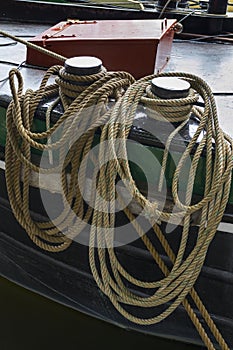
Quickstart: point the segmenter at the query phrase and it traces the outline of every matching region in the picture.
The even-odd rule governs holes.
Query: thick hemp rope
[[[147,113],[149,117],[159,121],[172,123],[176,123],[180,122],[179,124],[169,136],[167,139],[165,146],[160,178],[159,183],[158,190],[161,191],[162,189],[163,183],[169,151],[169,147],[173,139],[176,135],[188,122],[193,108],[193,104],[198,101],[198,96],[192,88],[188,96],[184,98],[164,100],[153,94],[150,86],[146,86],[146,96],[142,96],[141,101],[147,108]]]
[[[23,39],[15,36],[7,32],[0,30],[0,34],[22,44],[35,50],[42,53],[54,58],[58,60],[58,61],[65,62],[66,58],[66,57],[63,56],[52,51],[46,49],[46,48],[38,46],[39,45],[34,44]]]
[[[32,124],[35,111],[43,96],[52,95],[60,89],[57,85],[46,86],[48,78],[61,68],[55,67],[49,70],[37,91],[28,90],[23,94],[22,78],[18,71],[12,69],[10,78],[13,100],[8,109],[7,114],[6,173],[7,188],[12,209],[18,221],[25,229],[31,238],[39,247],[54,252],[66,249],[72,243],[72,238],[83,230],[87,223],[91,222],[89,249],[89,258],[91,271],[98,286],[109,298],[117,310],[127,319],[137,324],[146,325],[158,323],[167,317],[182,303],[208,349],[215,348],[186,298],[189,292],[221,348],[228,349],[227,345],[217,329],[193,287],[201,271],[209,245],[213,238],[223,215],[228,199],[231,181],[233,141],[223,133],[219,126],[214,98],[208,85],[201,79],[191,74],[177,73],[162,74],[159,76],[175,76],[187,80],[191,85],[193,91],[189,97],[189,103],[177,100],[158,101],[148,91],[152,75],[132,84],[134,79],[126,73],[108,73],[85,89],[70,104],[64,103],[64,113],[55,125],[42,133],[32,132]],[[172,190],[173,200],[178,210],[174,212],[162,210],[158,202],[149,200],[140,191],[132,177],[128,159],[126,143],[138,107],[141,103],[165,117],[174,119],[173,107],[183,115],[175,121],[186,121],[190,112],[195,114],[200,123],[191,141],[181,156],[173,177]],[[117,201],[123,204],[125,214],[159,267],[165,275],[163,279],[149,282],[140,280],[130,274],[118,259],[114,248],[115,240],[115,214]],[[32,171],[50,173],[61,170],[61,180],[65,199],[74,213],[81,219],[74,230],[72,224],[73,217],[67,209],[52,222],[36,222],[32,220],[29,208],[29,195],[30,173]],[[170,272],[162,260],[149,238],[135,218],[121,195],[116,196],[116,185],[119,178],[133,199],[142,208],[142,214],[150,224],[172,262],[173,266]],[[95,132],[101,127],[98,155],[92,156],[93,177],[90,203],[95,203],[86,209],[81,190],[89,176],[87,164],[80,167],[83,158],[89,154],[92,148]],[[160,221],[166,222],[174,218],[183,219],[182,235],[177,255],[175,256],[161,230]],[[49,169],[40,167],[31,161],[31,147],[42,151],[60,150],[60,160],[65,160],[61,168],[55,165]],[[203,198],[195,204],[191,204],[194,183],[198,167],[198,163],[204,149],[206,154],[205,187]],[[196,243],[191,252],[186,254],[191,215],[200,211],[200,223]],[[180,175],[192,152],[192,163],[187,183],[186,197],[183,203],[179,197],[179,181]],[[142,318],[134,314],[134,307],[155,309],[159,305],[169,305],[164,311],[149,318]],[[205,105],[204,111],[191,105],[196,101],[196,92],[202,97]],[[65,126],[60,139],[52,142],[51,136],[64,122]],[[127,88],[124,94],[111,109],[108,104],[110,96],[119,96]],[[127,286],[128,282],[145,291],[146,297],[134,292]],[[81,136],[76,143],[73,131],[75,125],[80,131]],[[73,145],[65,158],[64,151],[67,142]],[[70,164],[70,180],[67,181],[66,171]],[[196,148],[196,142],[201,134],[205,135]],[[20,180],[23,167],[23,189],[20,188]],[[18,90],[16,91],[14,80],[15,75],[18,79]],[[43,139],[51,140],[47,144],[36,141]],[[215,149],[213,154],[213,139],[215,144]],[[82,183],[77,183],[79,175]]]
[[[66,174],[61,167],[55,165],[49,168],[42,168],[31,161],[31,154],[32,148],[43,151],[59,150],[61,159],[65,149],[75,136],[73,131],[78,129],[82,136],[80,144],[77,144],[77,152],[71,160],[68,154],[64,168],[72,161],[71,179],[68,192],[65,191],[68,203],[73,202],[76,168],[80,162],[80,154],[84,154],[91,148],[93,135],[98,127],[103,125],[108,119],[107,105],[110,96],[122,94],[125,88],[135,80],[130,74],[123,72],[112,72],[104,74],[101,78],[90,85],[69,104],[65,100],[64,113],[57,123],[42,133],[32,132],[32,124],[35,111],[41,101],[45,97],[53,96],[55,92],[59,92],[60,86],[55,84],[46,85],[51,75],[59,72],[62,68],[58,66],[54,66],[46,73],[40,87],[37,91],[27,90],[23,96],[23,84],[22,77],[19,71],[12,69],[9,74],[13,99],[7,110],[7,136],[5,156],[6,168],[6,181],[9,199],[14,213],[18,221],[25,229],[32,240],[41,248],[50,251],[60,251],[65,249],[73,242],[69,237],[61,232],[66,232],[70,224],[70,213],[65,212],[53,222],[40,222],[32,220],[29,208],[29,196],[30,174],[32,170],[38,173],[53,173],[57,171],[61,172],[63,188],[66,187]],[[63,127],[61,139],[51,143],[51,135],[57,131],[63,122]],[[74,212],[79,211],[85,212],[80,203],[81,194],[77,195],[73,208]],[[23,169],[23,188],[21,191],[20,182]],[[14,78],[18,78],[18,90],[16,91]],[[41,143],[36,140],[49,139],[48,143]],[[84,214],[89,219],[90,211]],[[84,130],[89,124],[89,131]],[[53,105],[59,103],[58,98]],[[84,110],[85,118],[83,118],[82,110]],[[64,95],[60,101],[64,102]],[[76,229],[81,231],[82,227]],[[59,229],[56,227],[60,223]]]
[[[157,202],[151,202],[139,192],[132,177],[128,162],[121,159],[127,159],[126,142],[116,143],[117,138],[126,141],[134,118],[137,107],[145,93],[145,89],[152,77],[145,78],[131,85],[123,97],[112,110],[109,123],[102,130],[100,145],[107,139],[112,161],[107,163],[101,170],[96,190],[104,196],[115,194],[117,175],[122,180],[134,199],[145,211],[145,216],[151,220],[155,230],[158,228],[155,217],[165,222],[173,216],[182,216],[184,220],[183,232],[179,250],[172,269],[168,275],[163,280],[152,282],[140,281],[130,275],[120,263],[114,251],[114,209],[115,203],[113,199],[110,205],[110,211],[106,202],[98,200],[96,207],[100,209],[94,212],[91,229],[89,258],[93,275],[99,287],[109,298],[119,312],[130,321],[143,325],[153,324],[161,321],[174,311],[192,289],[203,265],[208,247],[214,236],[225,209],[229,194],[231,180],[232,162],[232,141],[219,128],[216,109],[214,99],[210,89],[206,83],[198,77],[182,74],[164,74],[160,76],[178,76],[186,79],[191,85],[202,97],[205,103],[205,108],[202,113],[194,107],[193,111],[200,120],[200,124],[193,138],[181,158],[174,174],[172,189],[174,204],[179,208],[179,212],[173,213],[160,211]],[[205,192],[203,197],[198,203],[190,205],[198,162],[205,146],[206,150]],[[187,159],[190,155],[199,136],[205,130],[205,135],[197,148],[194,152],[187,189],[186,199],[183,204],[180,200],[178,194],[179,176]],[[196,245],[188,256],[184,258],[189,232],[191,214],[198,210],[201,210],[201,220]],[[148,308],[163,305],[170,302],[170,306],[160,314],[154,317],[146,319],[135,316],[123,305],[129,305]],[[151,296],[142,297],[132,292],[125,284],[125,279],[134,285],[146,288],[157,289]],[[100,163],[105,164],[104,158],[106,153],[104,147],[99,152]],[[204,340],[211,349],[210,342],[205,333]],[[228,348],[222,339],[217,339],[224,348]],[[213,139],[215,143],[215,153],[213,157],[212,144]],[[145,236],[141,231],[140,237],[143,241]],[[135,223],[135,219],[131,216],[131,222]],[[101,226],[109,230],[99,230]],[[95,243],[99,248],[96,254]],[[135,227],[136,231],[140,231],[140,227]],[[106,175],[109,181],[105,181]],[[108,212],[107,216],[102,214]]]

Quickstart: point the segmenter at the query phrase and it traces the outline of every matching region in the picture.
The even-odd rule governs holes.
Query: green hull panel
[[[131,161],[130,164],[132,175],[139,186],[145,188],[146,183],[154,184],[154,186],[158,185],[160,176],[161,168],[160,166],[153,166],[153,171],[149,171],[152,167],[150,161],[145,156],[145,150],[151,152],[154,159],[158,161],[158,165],[162,163],[164,150],[162,148],[142,145],[136,142],[129,142],[127,145],[128,157],[130,160],[134,159],[136,154],[137,159],[141,159],[141,166],[140,168]],[[178,152],[170,150],[167,162],[166,173],[165,171],[166,184],[163,186],[166,186],[168,190],[171,189],[173,176],[175,169],[175,164],[178,164],[181,154]],[[200,175],[196,177],[194,185],[194,193],[199,196],[202,196],[204,192],[204,187],[203,174],[205,174],[205,169],[206,163],[204,157],[201,157],[198,166],[197,173]],[[0,144],[4,149],[6,140],[6,109],[0,106]],[[187,164],[186,168],[185,165],[182,172],[182,178],[180,178],[179,187],[180,193],[185,193],[186,189],[185,185],[189,176],[189,168]],[[41,132],[46,130],[45,121],[35,118],[32,130],[34,131]],[[229,204],[233,204],[233,182],[232,185],[229,200]],[[36,155],[41,155],[40,151],[32,149],[32,153]],[[58,158],[57,150],[53,154],[54,159]],[[145,179],[144,169],[149,169]],[[95,144],[98,144],[98,135],[95,139]]]

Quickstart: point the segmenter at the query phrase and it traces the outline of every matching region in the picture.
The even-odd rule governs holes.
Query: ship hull
[[[69,307],[123,328],[148,334],[195,344],[203,345],[201,340],[184,307],[181,305],[168,317],[164,321],[154,325],[142,326],[132,323],[118,313],[106,295],[100,291],[91,273],[88,258],[88,247],[74,241],[69,249],[63,252],[55,253],[46,252],[37,247],[30,239],[24,229],[18,224],[11,210],[5,190],[4,171],[1,169],[1,185],[0,212],[2,219],[0,225],[0,275],[28,289]],[[233,266],[232,262],[233,242],[233,234],[229,232],[230,223],[228,223],[228,232],[218,230],[207,254],[206,260],[195,286],[200,297],[229,346],[233,348],[232,322],[233,306]],[[161,279],[163,276],[160,270],[155,270],[155,264],[147,250],[143,248],[139,240],[126,245],[116,248],[118,258],[125,267],[139,278]],[[172,234],[167,234],[167,239],[175,252],[178,247],[181,235],[181,227],[177,227]],[[39,209],[38,189],[31,188],[31,199],[34,204],[34,210]],[[158,244],[154,243],[164,262],[171,268],[168,257],[160,249]],[[147,310],[136,309],[137,316],[148,317]],[[193,225],[190,232],[194,240],[198,229]],[[42,218],[41,213],[30,211],[33,218]],[[203,319],[199,311],[193,306],[198,318]],[[156,314],[163,309],[164,305],[161,309],[157,308],[153,310]],[[153,240],[151,232],[147,233]],[[189,295],[188,300],[193,304]]]

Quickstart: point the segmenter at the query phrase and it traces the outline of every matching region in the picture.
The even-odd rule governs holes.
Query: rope
[[[132,277],[121,265],[113,249],[106,250],[99,248],[96,255],[94,248],[90,248],[89,255],[91,269],[94,277],[99,287],[109,298],[119,312],[126,318],[133,322],[143,325],[153,324],[161,321],[174,311],[192,289],[204,262],[208,247],[215,233],[224,211],[228,198],[231,180],[232,160],[232,141],[227,138],[219,128],[213,96],[209,88],[202,80],[191,75],[177,74],[166,74],[170,76],[180,76],[188,80],[193,88],[197,90],[205,101],[206,106],[201,116],[198,110],[192,109],[200,119],[200,125],[185,153],[182,155],[174,175],[173,186],[174,203],[179,207],[181,213],[160,212],[156,202],[151,202],[139,192],[132,178],[128,163],[119,160],[117,154],[123,154],[127,160],[126,144],[122,144],[122,149],[116,153],[115,142],[110,143],[110,149],[114,165],[107,164],[100,177],[108,176],[112,181],[107,183],[100,181],[96,191],[104,194],[115,193],[115,180],[118,175],[122,180],[127,179],[125,185],[136,202],[148,211],[146,217],[158,217],[165,221],[176,215],[184,214],[184,225],[181,243],[174,265],[168,276],[163,280],[152,282],[143,282]],[[147,84],[151,77],[149,77],[133,84],[128,90],[120,102],[112,111],[109,122],[102,131],[102,141],[106,139],[110,140],[120,138],[126,140],[138,105],[142,98]],[[114,227],[113,207],[107,216],[101,214],[107,210],[104,206],[99,211],[94,213],[91,230],[90,247],[94,246],[96,240],[99,247],[114,247],[114,233],[102,236],[99,227]],[[178,196],[178,180],[184,164],[198,137],[204,129],[209,132],[203,139],[193,157],[193,169],[187,189],[186,203],[181,203]],[[207,167],[206,172],[205,195],[201,201],[194,205],[189,205],[194,181],[194,175],[197,169],[197,165],[204,146],[207,147]],[[189,232],[190,214],[201,208],[201,223],[196,244],[192,252],[184,260],[184,255]],[[172,303],[166,310],[157,316],[148,319],[136,317],[125,309],[123,305],[129,305],[141,307],[155,307],[168,302]],[[133,294],[125,285],[124,279],[141,288],[157,288],[156,292],[150,297],[141,297],[137,294]],[[208,348],[214,348],[199,322],[192,316],[193,321]],[[224,341],[215,331],[213,323],[208,322],[223,350],[228,348]],[[214,138],[216,146],[215,156],[212,166],[212,142]],[[142,239],[146,236],[143,231],[138,235]],[[131,215],[130,222],[135,223],[135,218]],[[104,155],[104,149],[98,156]],[[141,227],[135,227],[139,232]],[[99,209],[101,203],[97,203]],[[185,301],[188,310],[190,308]],[[100,271],[97,270],[100,264]]]
[[[186,98],[174,99],[162,99],[154,95],[152,91],[150,86],[146,86],[146,96],[142,96],[141,101],[147,108],[148,116],[156,120],[162,121],[166,121],[171,123],[176,122],[181,122],[187,120],[190,116],[194,103],[198,101],[198,96],[193,89]]]
[[[173,139],[177,134],[187,123],[191,114],[193,108],[193,104],[198,101],[198,96],[192,88],[189,94],[186,98],[172,99],[162,99],[154,94],[151,90],[151,86],[147,86],[145,90],[146,90],[146,96],[141,96],[141,101],[147,109],[147,114],[149,117],[158,121],[173,123],[180,123],[169,136],[167,139],[165,146],[158,189],[160,193],[162,191],[163,183],[165,175],[166,166],[169,153],[169,148],[171,143]]]
[[[215,102],[210,88],[203,80],[191,74],[179,73],[166,73],[159,76],[176,76],[188,81],[192,87],[191,94],[185,99],[165,101],[151,95],[149,87],[152,76],[146,77],[134,83],[132,77],[125,72],[106,73],[74,98],[68,91],[68,100],[64,102],[61,89],[65,88],[64,96],[67,92],[67,85],[59,82],[63,71],[58,65],[48,70],[38,91],[29,90],[23,95],[23,84],[21,74],[14,68],[10,73],[10,81],[13,99],[7,111],[6,180],[9,199],[15,216],[31,238],[40,248],[55,252],[65,250],[90,221],[89,257],[90,267],[94,278],[101,291],[108,297],[116,309],[127,319],[137,324],[144,325],[155,324],[165,319],[182,303],[208,349],[215,349],[213,344],[186,298],[190,294],[216,340],[222,349],[229,349],[197,294],[193,288],[202,268],[208,249],[223,215],[228,199],[231,182],[233,142],[219,127]],[[161,116],[169,121],[186,122],[191,112],[201,121],[191,141],[180,158],[173,175],[172,194],[176,212],[163,210],[156,201],[152,201],[140,192],[132,176],[129,164],[126,144],[137,109],[141,103],[152,110],[152,116]],[[155,281],[140,280],[129,273],[119,260],[114,247],[115,241],[115,221],[116,203],[123,205],[124,212],[153,258],[155,264],[159,267],[166,277]],[[29,194],[30,174],[32,170],[38,172],[61,172],[61,181],[65,200],[70,205],[52,222],[35,222],[31,217],[29,208]],[[141,208],[144,219],[148,221],[174,265],[170,271],[161,259],[155,247],[120,195],[117,195],[116,183],[120,179],[136,204]],[[65,112],[55,125],[51,126],[47,118],[47,130],[39,133],[32,131],[33,117],[40,101],[45,97],[54,95],[60,91],[60,99],[56,99],[54,106],[61,100]],[[176,257],[162,233],[160,222],[179,218],[183,220],[182,236]],[[98,155],[91,155],[93,170],[90,204],[87,208],[81,192],[89,175],[87,163],[82,166],[82,159],[89,155],[93,146],[95,131],[101,129]],[[31,162],[32,148],[43,151],[59,151],[59,161],[65,159],[61,169],[56,164],[51,168],[42,168]],[[192,205],[192,194],[199,161],[204,149],[206,153],[206,167],[204,176],[205,186],[203,198],[198,202]],[[191,215],[200,211],[200,223],[196,242],[191,252],[187,253]],[[192,164],[187,181],[186,197],[183,203],[179,197],[179,178],[192,152]],[[143,309],[151,309],[156,314],[148,318],[135,315],[135,307]],[[202,97],[205,106],[203,111],[192,104],[197,100],[197,94]],[[60,73],[56,84],[46,86],[50,75]],[[60,139],[52,142],[52,134],[64,124]],[[80,219],[73,229],[73,212]],[[113,95],[117,100],[111,109],[109,102]],[[79,130],[81,137],[76,141],[74,129]],[[133,286],[139,287],[142,293],[133,292]],[[200,135],[204,135],[197,148],[196,142]],[[69,144],[73,145],[65,157],[65,151]],[[155,311],[158,306],[164,306],[161,313]],[[19,82],[17,91],[14,82],[15,76]],[[70,180],[67,182],[67,170],[69,166]],[[22,189],[20,182],[22,170],[23,174]],[[216,148],[213,154],[213,140]],[[179,118],[174,117],[179,112]],[[43,139],[50,141],[42,143]],[[78,182],[78,175],[82,182]]]
[[[185,78],[202,97],[205,103],[205,109],[202,113],[194,108],[193,112],[200,118],[200,124],[193,138],[181,158],[174,174],[172,189],[174,204],[179,208],[179,212],[173,213],[160,211],[157,202],[151,202],[139,192],[131,175],[129,164],[118,159],[117,154],[123,154],[123,159],[127,159],[126,144],[118,145],[121,149],[116,151],[116,138],[127,139],[137,107],[145,92],[145,88],[152,77],[148,77],[130,86],[124,96],[112,111],[109,123],[103,128],[101,140],[109,139],[111,159],[114,159],[114,166],[108,163],[102,171],[99,177],[109,176],[112,181],[98,181],[97,192],[105,194],[115,193],[115,179],[119,176],[134,199],[144,210],[146,217],[155,222],[154,218],[158,218],[163,221],[167,221],[173,217],[182,215],[184,219],[184,223],[181,241],[174,265],[168,276],[159,281],[151,282],[140,281],[131,276],[121,265],[115,253],[113,248],[103,249],[99,248],[96,255],[93,247],[89,251],[89,256],[92,273],[99,287],[109,298],[115,307],[124,317],[137,324],[148,325],[160,322],[174,311],[192,289],[203,265],[209,245],[213,238],[220,222],[228,199],[231,181],[232,159],[232,141],[227,138],[219,128],[214,98],[208,85],[201,79],[187,74],[169,73],[160,76],[176,76]],[[98,247],[114,247],[114,213],[114,207],[105,216],[101,213],[107,211],[107,207],[97,203],[96,207],[100,208],[98,212],[94,212],[91,229],[90,248],[96,242]],[[207,154],[206,158],[205,193],[203,199],[198,203],[190,205],[198,162],[205,146]],[[178,193],[179,176],[199,136],[205,130],[205,135],[193,155],[192,168],[188,178],[186,198],[184,204],[180,201]],[[185,258],[186,247],[189,234],[190,214],[201,209],[201,220],[196,244],[191,253]],[[132,314],[125,305],[137,306],[142,308],[155,307],[169,302],[169,307],[159,315],[149,318],[140,318]],[[125,279],[132,284],[147,289],[157,289],[151,296],[142,297],[128,289]],[[202,337],[208,348],[214,348],[206,334],[203,330]],[[98,227],[108,227],[109,231],[104,235],[99,232]],[[215,140],[215,152],[214,157],[212,150],[212,140]],[[104,149],[98,156],[104,158]],[[135,223],[135,218],[131,217],[130,222]],[[194,321],[198,329],[201,325]],[[144,231],[139,234],[142,240]],[[137,231],[140,231],[140,227],[136,227]]]
[[[62,66],[53,66],[46,73],[38,91],[27,90],[23,96],[23,81],[20,72],[15,69],[10,70],[9,77],[13,99],[7,111],[7,136],[5,157],[6,167],[6,180],[9,199],[14,213],[18,221],[25,229],[30,237],[39,247],[48,251],[61,251],[67,248],[71,244],[72,240],[66,235],[62,233],[52,222],[35,222],[31,217],[29,207],[29,180],[31,170],[40,173],[52,173],[57,171],[61,171],[60,167],[55,165],[50,168],[43,168],[31,162],[31,154],[32,148],[42,151],[59,150],[61,158],[64,151],[75,136],[72,131],[80,124],[80,132],[85,129],[87,122],[93,128],[87,134],[83,136],[83,143],[81,153],[85,150],[85,147],[91,147],[88,141],[89,136],[94,134],[95,130],[107,120],[109,114],[105,113],[99,118],[100,111],[106,111],[108,100],[111,94],[116,95],[121,94],[128,85],[134,81],[133,77],[129,74],[124,72],[101,73],[103,77],[90,85],[69,104],[64,98],[56,99],[52,106],[53,107],[61,101],[63,103],[64,113],[54,126],[49,127],[46,131],[39,133],[32,131],[32,123],[35,112],[39,104],[43,99],[58,93],[60,88],[63,97],[64,94],[61,85],[60,87],[56,84],[46,85],[51,75],[60,73],[62,70]],[[70,213],[64,213],[55,221],[62,225],[62,232],[67,232],[70,222]],[[59,128],[62,124],[66,123],[62,136],[58,141],[52,142],[51,137]],[[67,167],[71,161],[77,166],[80,162],[80,155],[71,159],[67,158]],[[86,119],[82,124],[82,110],[88,110],[88,106],[94,106],[85,115]],[[73,190],[67,193],[66,200],[71,204],[73,197]],[[77,198],[73,208],[79,208],[81,199]],[[65,187],[66,173],[62,171],[62,182]],[[21,174],[23,169],[23,189],[21,190],[20,184]],[[46,127],[50,126],[49,113],[47,113]],[[18,89],[16,92],[15,81],[16,77],[18,81]],[[47,143],[38,142],[44,139],[48,139]],[[89,81],[94,81],[91,76]],[[77,77],[77,81],[80,81],[80,77]],[[71,186],[73,186],[73,180],[71,180]],[[97,74],[95,78],[100,77]],[[75,173],[72,169],[72,175]]]
[[[20,38],[10,34],[10,33],[0,30],[0,35],[10,38],[15,41],[27,46],[37,51],[52,57],[62,62],[64,62],[66,59],[67,58],[63,56],[51,51],[37,45]]]
[[[92,84],[105,76],[106,72],[106,71],[105,67],[102,67],[100,72],[96,74],[88,75],[81,76],[67,73],[64,67],[63,67],[58,71],[58,76],[55,80],[57,84],[60,88],[59,92],[62,99],[63,97],[63,104],[67,102],[69,104],[72,100],[76,98],[78,94],[85,90],[88,86]]]

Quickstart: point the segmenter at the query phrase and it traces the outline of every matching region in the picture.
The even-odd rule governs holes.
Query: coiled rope
[[[152,92],[150,84],[145,88],[146,92],[146,96],[141,96],[141,101],[147,108],[147,113],[149,117],[158,121],[166,122],[171,123],[180,123],[176,127],[173,132],[171,132],[167,139],[165,146],[160,177],[159,182],[158,190],[161,192],[165,175],[167,160],[169,153],[169,148],[171,143],[173,139],[177,134],[188,122],[193,109],[193,104],[198,101],[198,95],[195,90],[191,89],[188,96],[184,98],[174,99],[161,99]]]
[[[183,98],[175,99],[162,99],[155,95],[151,90],[151,86],[149,84],[146,89],[146,96],[141,96],[141,102],[147,106],[148,108],[147,112],[149,117],[161,121],[166,121],[171,123],[174,122],[183,122],[189,118],[192,111],[193,105],[198,100],[198,96],[196,92],[192,89],[187,97]]]
[[[46,87],[48,77],[58,71],[58,67],[49,69],[38,91],[29,90],[23,95],[22,77],[17,70],[10,71],[10,80],[13,98],[7,112],[6,179],[10,202],[16,218],[36,244],[43,249],[56,252],[66,249],[71,243],[72,237],[82,231],[86,224],[91,221],[89,252],[90,267],[95,280],[102,292],[107,295],[117,310],[127,319],[137,324],[146,325],[158,323],[167,317],[182,303],[208,349],[214,349],[214,346],[186,298],[189,292],[222,350],[229,349],[193,287],[201,271],[209,245],[215,234],[224,212],[228,199],[231,181],[233,142],[219,127],[215,102],[210,88],[203,80],[191,74],[177,73],[160,74],[160,76],[175,76],[187,80],[191,86],[202,98],[205,104],[204,110],[191,106],[197,97],[191,94],[188,108],[178,101],[172,101],[173,106],[185,111],[185,116],[192,112],[201,121],[191,141],[181,156],[173,176],[172,191],[174,203],[179,210],[175,212],[163,211],[157,202],[149,200],[138,189],[132,176],[128,161],[126,143],[139,104],[156,105],[156,97],[148,94],[148,87],[153,76],[146,77],[134,83],[132,77],[125,73],[109,73],[85,89],[69,106],[65,106],[63,115],[54,126],[41,133],[36,133],[31,130],[34,113],[42,97],[59,90],[57,86]],[[150,282],[140,280],[130,274],[118,259],[114,247],[114,235],[116,204],[116,184],[119,178],[136,203],[142,208],[145,218],[149,221],[173,265],[170,272],[147,235],[135,220],[135,216],[124,203],[124,198],[118,195],[118,201],[123,203],[124,212],[155,261],[165,275],[163,279]],[[41,150],[62,149],[66,141],[75,140],[72,131],[75,124],[84,134],[74,145],[66,158],[62,171],[62,182],[65,198],[76,215],[81,218],[82,224],[73,231],[68,229],[71,223],[70,214],[65,210],[54,222],[34,222],[30,216],[29,203],[29,179],[31,170],[38,172],[48,172],[52,169],[42,169],[31,161],[31,147]],[[93,161],[94,167],[93,174],[98,175],[91,192],[94,206],[86,209],[77,180],[77,174],[83,157],[89,153],[92,147],[95,131],[101,126],[99,155]],[[161,230],[160,221],[168,221],[173,218],[183,219],[182,235],[177,255],[174,254]],[[203,198],[190,206],[198,163],[204,149],[206,154],[205,188]],[[189,232],[191,215],[200,210],[200,223],[196,243],[191,252],[185,256]],[[188,176],[186,196],[184,203],[179,197],[179,178],[185,164],[190,157],[192,151],[192,167]],[[141,318],[134,314],[134,307],[155,309],[158,305],[169,305],[161,313],[149,318]],[[47,144],[42,144],[36,140],[48,138],[65,120],[66,128],[60,140]],[[112,109],[107,107],[108,98],[118,90],[117,96],[128,88]],[[144,297],[126,287],[128,282],[146,292],[151,289],[151,295]],[[171,111],[171,102],[159,101],[160,105],[155,109],[161,111],[163,116],[167,116],[167,107]],[[88,115],[88,121],[92,127],[86,132],[87,121],[82,112],[89,106],[93,107]],[[83,184],[88,176],[87,167],[83,167],[80,174]],[[66,182],[66,167],[71,164],[70,183]],[[23,189],[19,188],[22,167],[23,165]],[[18,77],[19,86],[17,92],[14,83],[14,76]],[[196,148],[196,141],[204,131],[203,138]],[[106,157],[106,141],[111,160]],[[215,150],[213,154],[213,139],[215,144]],[[55,226],[59,222],[59,230]]]
[[[76,169],[80,162],[80,154],[87,152],[91,146],[94,133],[96,129],[108,120],[107,107],[110,95],[119,95],[135,80],[130,74],[123,72],[112,72],[104,74],[100,79],[89,86],[69,104],[61,91],[62,98],[58,97],[52,105],[53,108],[59,101],[63,102],[64,114],[56,123],[45,131],[40,133],[32,131],[33,119],[36,109],[44,97],[54,96],[63,87],[56,84],[47,85],[48,79],[62,70],[61,66],[54,66],[47,71],[38,90],[34,91],[28,89],[23,95],[23,81],[20,72],[14,69],[10,71],[9,76],[13,99],[8,108],[6,117],[7,135],[5,155],[6,171],[6,181],[9,199],[14,213],[19,223],[23,226],[34,243],[44,250],[55,252],[64,250],[71,244],[72,240],[62,232],[66,232],[70,224],[70,214],[65,212],[53,222],[40,222],[32,220],[29,208],[29,196],[30,174],[32,170],[38,173],[48,173],[61,172],[61,179],[68,203],[72,202],[74,194],[74,186],[76,182]],[[59,150],[61,158],[65,149],[75,136],[73,130],[79,129],[80,133],[85,132],[85,127],[89,124],[91,129],[82,136],[82,143],[77,145],[77,152],[73,159],[68,156],[64,165],[64,170],[55,165],[50,168],[42,168],[31,161],[31,150],[36,149],[42,151]],[[51,142],[51,136],[65,122],[65,126],[61,138],[57,141]],[[65,169],[71,161],[72,166],[70,187],[66,190],[66,176]],[[75,213],[79,211],[84,212],[80,202],[81,195],[77,196],[72,208]],[[23,170],[23,190],[20,186],[21,174]],[[18,91],[15,86],[15,76],[18,81]],[[85,215],[88,221],[90,214],[90,209]],[[38,141],[48,139],[50,142],[44,143]],[[75,234],[83,228],[77,228]],[[82,113],[85,109],[85,120]],[[58,223],[63,226],[59,226],[60,231],[57,227]]]
[[[90,75],[77,75],[71,74],[66,71],[64,67],[63,67],[59,70],[58,75],[55,80],[60,89],[59,94],[60,92],[60,97],[64,99],[64,96],[71,99],[71,100],[76,98],[78,94],[85,90],[88,86],[102,78],[106,75],[106,71],[105,67],[101,67],[101,71],[98,73]]]
[[[182,216],[184,220],[181,240],[178,252],[172,269],[164,279],[153,282],[142,281],[135,278],[121,265],[113,248],[114,240],[114,207],[105,216],[101,213],[107,211],[107,206],[103,206],[104,202],[99,203],[95,206],[102,209],[94,213],[91,231],[89,256],[92,273],[99,287],[109,298],[117,310],[125,317],[135,323],[143,325],[153,324],[161,321],[174,311],[192,289],[203,265],[209,245],[213,238],[223,215],[228,199],[231,181],[232,163],[232,140],[223,133],[218,124],[215,102],[209,86],[201,79],[190,74],[174,73],[160,75],[180,77],[188,81],[193,89],[197,91],[204,101],[205,107],[204,112],[194,107],[193,111],[200,120],[200,124],[191,141],[182,155],[174,173],[172,188],[174,204],[179,208],[179,212],[173,213],[160,211],[157,201],[152,202],[143,196],[139,191],[131,175],[129,164],[118,159],[117,154],[121,154],[123,159],[127,159],[126,143],[116,143],[117,138],[127,139],[135,114],[138,105],[143,98],[147,86],[152,77],[147,77],[131,85],[123,97],[112,110],[109,123],[103,128],[100,143],[107,139],[109,140],[109,146],[114,165],[109,161],[103,169],[99,177],[109,176],[111,180],[107,182],[99,181],[97,191],[104,194],[116,192],[115,184],[117,176],[119,176],[134,199],[145,211],[145,216],[150,220],[156,234],[162,236],[159,224],[152,218],[158,218],[163,221],[167,221],[174,216]],[[206,161],[205,188],[204,196],[198,203],[190,205],[197,168],[200,157],[204,148],[206,149]],[[201,142],[194,151],[191,170],[188,178],[186,198],[183,204],[178,196],[179,177],[187,159],[190,155],[202,131],[206,131]],[[191,214],[198,210],[202,211],[196,245],[188,256],[184,256],[189,235],[190,219]],[[170,303],[166,310],[152,318],[140,318],[132,314],[125,305],[137,306],[144,308],[155,307],[166,303]],[[157,263],[161,264],[158,254],[147,236],[137,223],[134,228],[138,231],[140,237]],[[142,288],[156,290],[151,296],[142,297],[128,289],[124,280]],[[109,227],[109,231],[104,235],[99,234],[98,230],[100,226]],[[134,226],[135,222],[133,215],[125,207],[125,212]],[[96,240],[98,247],[106,246],[108,250],[99,248],[97,254],[93,247]],[[222,348],[228,348],[223,339],[217,339],[221,344]],[[104,149],[99,153],[99,157],[104,157]],[[215,140],[215,154],[213,155],[212,147]]]

